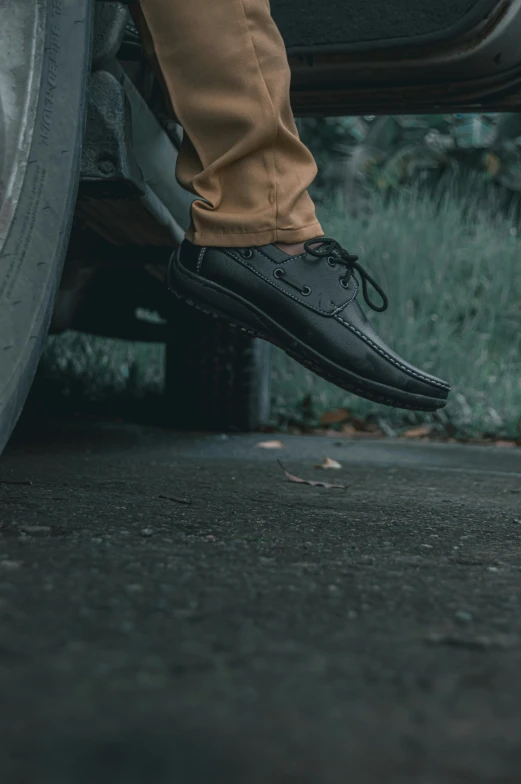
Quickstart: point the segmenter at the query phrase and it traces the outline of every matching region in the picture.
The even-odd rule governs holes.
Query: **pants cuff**
[[[279,242],[292,243],[302,242],[316,237],[325,235],[318,221],[308,226],[294,229],[272,229],[259,232],[245,233],[216,234],[199,232],[195,232],[190,228],[186,234],[186,239],[195,245],[209,247],[249,247],[266,245]]]

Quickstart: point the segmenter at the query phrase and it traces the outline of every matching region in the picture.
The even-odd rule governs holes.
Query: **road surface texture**
[[[2,784],[337,784],[517,782],[521,781],[521,455],[516,449],[284,436],[285,448],[276,452],[255,447],[258,441],[272,436],[180,436],[164,430],[92,419],[53,422],[15,438],[0,461],[0,731]],[[344,491],[289,482],[277,460],[297,476],[350,485]],[[342,470],[321,471],[313,467],[327,455],[342,463]]]

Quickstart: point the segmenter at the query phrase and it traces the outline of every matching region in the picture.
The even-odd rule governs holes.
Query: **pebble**
[[[469,622],[473,620],[473,616],[470,612],[466,611],[457,611],[455,614],[455,618],[460,621],[465,623]]]
[[[154,532],[153,529],[149,528],[146,528],[141,530],[141,535],[145,537],[149,537],[152,536]]]

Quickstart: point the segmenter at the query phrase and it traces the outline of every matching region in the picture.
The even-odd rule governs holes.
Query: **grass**
[[[507,218],[494,218],[482,211],[465,216],[460,202],[448,194],[436,206],[432,200],[405,192],[394,202],[387,204],[375,197],[371,211],[363,218],[346,216],[339,199],[317,209],[325,234],[337,238],[344,247],[360,256],[360,260],[388,294],[390,306],[387,312],[378,314],[368,310],[368,316],[379,333],[398,354],[425,370],[449,381],[453,389],[448,407],[435,415],[415,414],[375,405],[345,393],[295,366],[280,354],[276,354],[273,375],[274,409],[288,414],[300,404],[304,394],[312,395],[317,413],[330,408],[345,406],[358,416],[381,418],[392,424],[433,422],[451,425],[459,434],[474,435],[481,433],[517,437],[521,409],[521,246],[516,229]]]
[[[497,437],[517,437],[521,410],[521,248],[516,229],[507,218],[493,218],[489,209],[465,215],[461,202],[447,193],[438,203],[414,193],[403,193],[393,202],[385,204],[376,195],[366,216],[347,216],[338,195],[316,208],[326,236],[335,237],[346,249],[359,255],[361,262],[389,295],[390,307],[383,315],[365,309],[378,332],[398,354],[425,370],[448,380],[453,388],[450,404],[436,415],[419,414],[379,406],[346,393],[305,370],[278,350],[274,352],[272,379],[273,423],[285,425],[306,415],[313,420],[330,408],[347,407],[357,416],[385,422],[387,429],[431,421],[464,437],[490,433]],[[79,406],[122,416],[160,395],[164,367],[161,347],[67,334],[50,338],[43,357],[36,386],[39,399],[52,399],[61,406]]]

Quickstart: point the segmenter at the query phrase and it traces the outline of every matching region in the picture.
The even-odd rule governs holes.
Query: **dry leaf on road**
[[[257,447],[267,449],[283,449],[283,442],[276,440],[272,440],[270,441],[263,441],[256,444]]]
[[[331,458],[325,456],[323,463],[315,465],[315,468],[324,469],[341,469],[342,465],[337,461]]]
[[[311,480],[303,479],[292,474],[286,470],[280,460],[278,462],[285,474],[289,481],[295,483],[303,484],[314,487],[323,487],[327,489],[347,489],[350,485],[339,484],[335,484],[326,482]]]
[[[326,411],[322,416],[320,420],[321,425],[325,425],[346,422],[351,418],[351,413],[348,409],[342,408]]]
[[[406,438],[419,438],[427,436],[431,433],[431,426],[425,425],[426,426],[421,426],[409,429],[403,432],[402,436]]]

